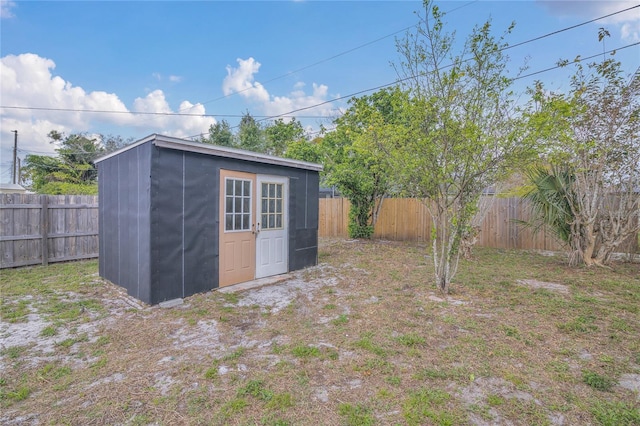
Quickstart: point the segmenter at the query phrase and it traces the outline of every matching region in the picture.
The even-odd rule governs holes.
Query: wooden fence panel
[[[96,196],[52,196],[25,194],[0,194],[0,268],[13,267],[88,258],[98,257],[98,205]]]
[[[494,198],[481,224],[477,245],[491,248],[560,251],[563,249],[550,232],[542,231],[535,233],[529,228],[520,224],[530,220],[530,211],[526,201],[519,198]],[[374,238],[393,240],[429,242],[432,223],[428,208],[418,199],[384,199],[374,234]],[[345,198],[320,199],[320,216],[319,237],[347,237],[349,202]],[[638,252],[638,243],[632,238],[620,247],[621,252]]]

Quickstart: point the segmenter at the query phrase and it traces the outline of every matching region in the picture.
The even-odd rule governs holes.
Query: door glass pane
[[[282,220],[282,215],[276,215],[276,228],[281,228],[283,227]]]
[[[275,200],[271,199],[270,201],[269,199],[269,213],[274,213],[275,211]]]
[[[266,214],[262,214],[262,216],[261,221],[262,219],[261,225],[263,228],[268,227],[268,218],[267,220],[268,215]]]
[[[226,203],[225,212],[228,213],[232,213],[233,211],[233,197],[226,197]]]
[[[250,198],[246,197],[247,198],[243,198],[243,213],[249,213],[250,211]]]
[[[225,195],[229,196],[233,195],[233,179],[227,179],[226,182],[226,193]]]
[[[225,217],[225,230],[227,230],[228,231],[233,230],[233,215],[231,214],[226,214]]]
[[[234,195],[237,196],[241,196],[242,194],[242,181],[240,180],[235,180],[235,190]]]
[[[269,187],[269,197],[274,198],[275,196],[275,184],[270,184]]]
[[[268,200],[266,199],[262,199],[262,204],[261,211],[263,212],[267,212],[268,208]]]
[[[275,216],[272,214],[270,214],[269,217],[269,228],[274,228],[275,226]]]
[[[250,214],[247,213],[242,215],[243,220],[242,225],[242,229],[245,230],[249,229],[250,226],[249,221],[250,223]]]
[[[241,212],[242,206],[242,198],[238,197],[237,197],[233,200],[235,201],[234,212],[237,213]]]
[[[281,213],[282,211],[282,201],[281,199],[277,199],[276,202],[276,211],[277,213]]]
[[[262,187],[261,194],[262,192],[262,197],[268,197],[268,184],[264,183],[262,183]]]
[[[248,197],[252,196],[251,195],[250,187],[251,183],[250,181],[244,181],[244,188],[242,196],[243,195]]]
[[[282,198],[282,189],[283,185],[282,184],[278,184],[276,188],[277,189],[276,193],[276,197],[278,198]]]
[[[234,230],[241,230],[242,228],[242,215],[239,214],[235,214],[234,217]]]

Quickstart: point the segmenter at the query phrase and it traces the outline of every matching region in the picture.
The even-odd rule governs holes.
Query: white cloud
[[[181,82],[183,79],[183,77],[174,75],[170,75],[169,77],[169,81],[176,83]]]
[[[205,114],[205,108],[200,104],[194,105],[187,101],[182,102],[178,111],[173,111],[161,90],[155,90],[143,97],[135,99],[131,111],[116,94],[103,91],[95,91],[89,92],[53,74],[55,64],[53,60],[29,53],[18,55],[10,55],[0,58],[0,97],[4,106],[49,108],[57,110],[42,110],[2,108],[0,112],[1,138],[3,142],[3,159],[8,141],[13,141],[11,130],[19,130],[19,146],[23,151],[40,152],[53,152],[55,147],[51,146],[46,135],[52,130],[68,133],[85,132],[98,132],[101,126],[113,127],[126,126],[116,131],[124,137],[143,134],[160,133],[183,137],[206,132],[209,126],[215,123],[215,118],[198,115],[181,116],[171,115],[137,115],[130,112],[147,112]],[[65,110],[116,111],[121,113],[106,113],[100,112],[90,113]]]
[[[13,1],[9,0],[0,0],[0,19],[6,19],[15,17],[15,15],[12,10],[16,5],[17,4]]]
[[[637,0],[616,0],[612,1],[594,0],[584,0],[580,1],[564,0],[557,0],[553,1],[545,0],[537,0],[537,2],[553,15],[561,17],[579,17],[587,19],[591,19],[611,14],[638,5]],[[612,25],[619,29],[621,39],[630,42],[635,42],[640,41],[639,35],[640,29],[640,10],[636,8],[595,22],[594,25],[599,25],[603,26]]]
[[[303,91],[306,85],[302,82],[296,82],[291,92],[285,96],[271,96],[262,84],[255,80],[254,75],[258,73],[261,64],[251,57],[245,60],[237,58],[238,68],[227,66],[227,75],[223,82],[222,88],[225,95],[236,93],[258,105],[264,114],[273,116],[287,113],[298,109],[310,107],[326,102],[329,98],[328,87],[325,85],[313,83],[311,95]],[[327,104],[305,110],[301,114],[328,115],[335,114],[336,109],[328,102]]]
[[[227,71],[227,75],[223,81],[222,89],[225,95],[229,95],[236,92],[245,98],[262,102],[267,102],[269,99],[269,95],[265,88],[259,82],[255,82],[254,76],[259,70],[261,64],[251,57],[246,60],[238,58],[237,61],[240,67],[234,68],[229,65],[226,67]]]

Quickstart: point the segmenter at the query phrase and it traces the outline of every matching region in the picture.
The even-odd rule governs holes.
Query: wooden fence
[[[98,196],[55,196],[20,194],[0,194],[0,268],[4,268],[73,260],[98,257],[99,250],[98,239]]]
[[[534,234],[532,230],[520,225],[518,221],[526,221],[530,220],[527,202],[519,198],[487,198],[481,202],[490,202],[491,206],[481,224],[477,245],[485,247],[511,249],[561,251],[562,247],[551,235],[543,231]],[[429,242],[432,225],[431,217],[427,208],[419,199],[384,199],[373,238],[392,240]],[[347,237],[347,229],[349,206],[349,200],[342,198],[328,199],[320,199],[319,214],[319,237]],[[638,252],[637,240],[631,239],[628,243],[619,248],[620,252]]]

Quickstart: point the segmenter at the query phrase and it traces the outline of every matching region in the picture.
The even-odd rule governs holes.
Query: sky
[[[425,11],[420,1],[0,1],[0,182],[10,182],[15,129],[18,133],[18,156],[23,159],[28,154],[54,155],[56,147],[46,136],[52,130],[65,133],[110,134],[137,140],[156,133],[189,139],[207,132],[210,125],[225,119],[234,127],[246,111],[266,124],[272,116],[297,117],[311,134],[321,127],[332,128],[331,120],[347,108],[350,96],[370,94],[370,89],[393,83],[399,76],[392,65],[400,61],[395,45],[417,22],[416,12]],[[521,94],[538,79],[557,92],[568,90],[571,69],[559,69],[526,76],[555,66],[558,60],[602,54],[603,50],[617,49],[616,56],[627,73],[634,73],[640,65],[640,45],[625,47],[640,42],[640,8],[634,9],[507,50],[509,76],[522,76],[513,87]],[[441,0],[434,2],[445,13],[445,28],[461,43],[475,26],[491,19],[495,35],[501,35],[513,21],[516,26],[506,40],[514,45],[640,4],[636,1],[513,0],[509,1]],[[598,29],[604,27],[611,35],[599,43]]]

